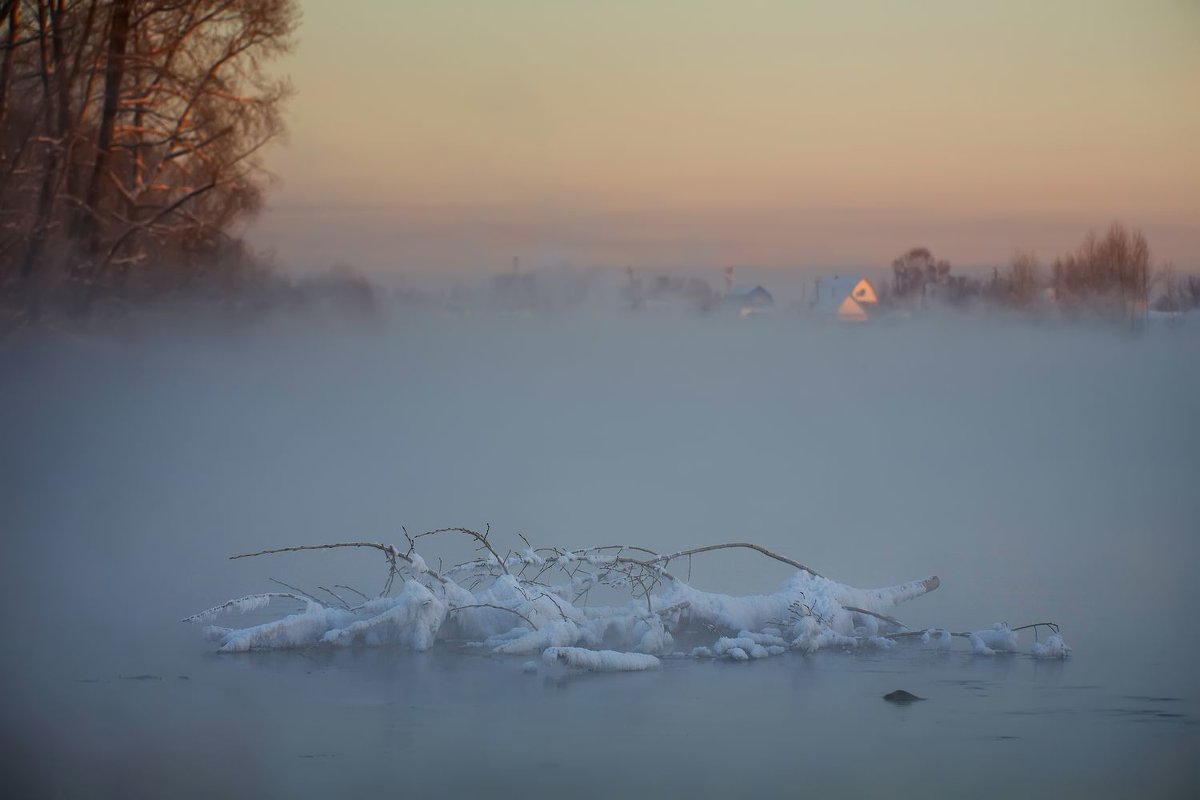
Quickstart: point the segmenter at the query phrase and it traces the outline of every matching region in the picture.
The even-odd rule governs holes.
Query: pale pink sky
[[[516,254],[528,265],[759,266],[885,266],[899,252],[918,243],[961,265],[1002,263],[1021,247],[1049,258],[1116,218],[1145,230],[1158,260],[1200,268],[1200,3],[1193,0],[1043,0],[826,3],[776,0],[568,3],[543,0],[408,2],[389,0],[307,0],[297,52],[279,65],[299,90],[290,110],[290,143],[269,153],[268,164],[281,179],[251,237],[285,264],[308,270],[341,261],[371,271],[454,273],[503,269]]]

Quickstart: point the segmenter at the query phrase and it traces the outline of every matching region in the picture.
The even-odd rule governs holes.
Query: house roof
[[[823,276],[817,279],[815,298],[812,305],[819,310],[837,311],[845,299],[849,298],[854,289],[866,278],[858,276]]]
[[[763,293],[770,296],[770,292],[760,285],[744,284],[732,286],[725,295],[727,297],[746,297],[759,292]]]
[[[851,296],[847,295],[837,310],[839,319],[850,322],[863,322],[868,319],[868,315],[861,305]]]

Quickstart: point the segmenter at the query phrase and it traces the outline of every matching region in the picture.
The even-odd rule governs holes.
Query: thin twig
[[[342,604],[346,609],[350,609],[351,605],[343,598],[335,592],[323,586],[318,585],[316,588],[329,594]]]
[[[906,627],[898,620],[892,617],[883,614],[852,606],[842,606],[845,610],[876,618],[898,627]]]
[[[539,596],[549,599],[555,605],[564,621],[569,621],[567,616],[558,600],[552,595],[543,591]]]
[[[505,574],[509,574],[508,569],[488,540],[488,534],[490,534],[490,523],[484,534],[470,529],[459,527],[450,527],[437,529],[418,534],[411,538],[416,539],[441,533],[452,532],[458,532],[469,536],[477,540],[491,554]]]
[[[296,587],[274,578],[269,578],[270,581],[282,586],[307,598],[321,605],[324,605],[324,603],[310,594]]]
[[[738,548],[749,549],[808,573],[816,577],[823,577],[813,569],[799,562],[771,551],[759,545],[745,542],[733,542],[699,547],[679,551],[671,554],[661,555],[649,560],[649,563],[663,563],[664,565],[677,558],[717,550]]]
[[[355,593],[361,597],[366,601],[370,601],[370,598],[362,592],[358,590],[353,587],[346,585],[338,584],[334,584],[334,588],[340,588],[348,590]]]

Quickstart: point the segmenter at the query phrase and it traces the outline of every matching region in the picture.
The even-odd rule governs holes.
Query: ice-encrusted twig
[[[844,610],[869,616],[899,627],[906,627],[898,620],[890,616],[860,608],[855,606],[843,605]]]
[[[447,582],[443,576],[427,567],[422,559],[414,553],[402,553],[395,545],[373,542],[357,541],[281,547],[230,556],[228,560],[234,560],[282,553],[346,548],[361,548],[376,549],[383,552],[389,563],[389,576],[381,597],[390,590],[393,579],[401,572],[398,562],[403,561],[410,567],[416,568],[418,572],[429,575],[434,579],[442,583]]]
[[[490,525],[488,525],[483,533],[462,527],[450,527],[437,529],[421,533],[410,538],[414,541],[417,539],[442,533],[455,532],[464,534],[474,539],[480,543],[481,548],[486,549],[499,567],[508,575],[509,571],[505,562],[494,549],[489,541]]]
[[[182,622],[200,622],[207,621],[227,610],[236,608],[244,613],[267,605],[271,599],[278,598],[291,599],[306,605],[314,602],[311,597],[299,595],[291,592],[268,592],[248,595],[230,600],[218,605],[184,618]]]
[[[355,593],[365,601],[368,601],[372,598],[370,598],[362,592],[350,586],[341,584],[334,584],[335,588],[345,589]]]
[[[270,581],[306,598],[310,601],[324,605],[324,602],[310,594],[296,587],[275,578],[269,578]]]
[[[664,566],[672,560],[686,556],[726,549],[749,549],[808,573],[815,577],[822,577],[819,573],[804,564],[782,555],[773,552],[757,544],[745,542],[732,542],[698,547],[679,551],[669,554],[657,556],[649,561],[655,563],[661,562]]]
[[[318,585],[317,589],[325,592],[337,600],[345,609],[350,609],[351,605],[340,595],[326,587]]]

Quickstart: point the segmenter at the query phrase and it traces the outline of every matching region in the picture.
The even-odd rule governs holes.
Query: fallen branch
[[[914,632],[886,610],[940,587],[937,576],[879,589],[858,589],[832,581],[801,562],[748,541],[712,544],[664,554],[638,545],[618,544],[584,548],[534,547],[521,535],[524,548],[499,554],[487,526],[483,532],[462,527],[441,528],[412,535],[402,528],[408,549],[380,542],[352,541],[278,547],[230,556],[232,560],[284,553],[352,548],[380,550],[389,565],[385,591],[375,599],[340,583],[333,587],[353,592],[364,600],[357,606],[326,585],[316,588],[341,604],[328,606],[304,590],[284,584],[291,591],[243,597],[187,618],[196,622],[232,608],[255,609],[277,596],[305,603],[306,611],[246,629],[212,628],[224,651],[236,652],[260,648],[399,643],[422,649],[432,646],[447,618],[456,617],[456,630],[472,643],[500,653],[597,652],[579,645],[603,642],[648,656],[676,652],[675,636],[717,636],[714,646],[694,648],[693,656],[753,660],[796,650],[878,648],[900,639],[935,636],[942,648],[954,637],[968,638],[979,655],[1015,649],[1016,631],[1046,627],[1058,635],[1058,625],[1045,621],[1010,629],[1002,624],[972,633],[929,629]],[[694,555],[734,549],[750,550],[797,570],[776,593],[738,597],[697,590],[665,569],[672,561],[686,557],[690,563]],[[442,533],[457,533],[473,539],[481,556],[443,571],[429,568],[417,545]],[[597,586],[626,593],[624,605],[589,607],[585,602]],[[1058,637],[1033,649],[1038,657],[1056,657],[1070,650]],[[552,587],[540,579],[550,570],[566,577],[566,582]],[[389,594],[393,579],[400,577],[404,588],[393,596]],[[512,617],[478,613],[488,608]]]

